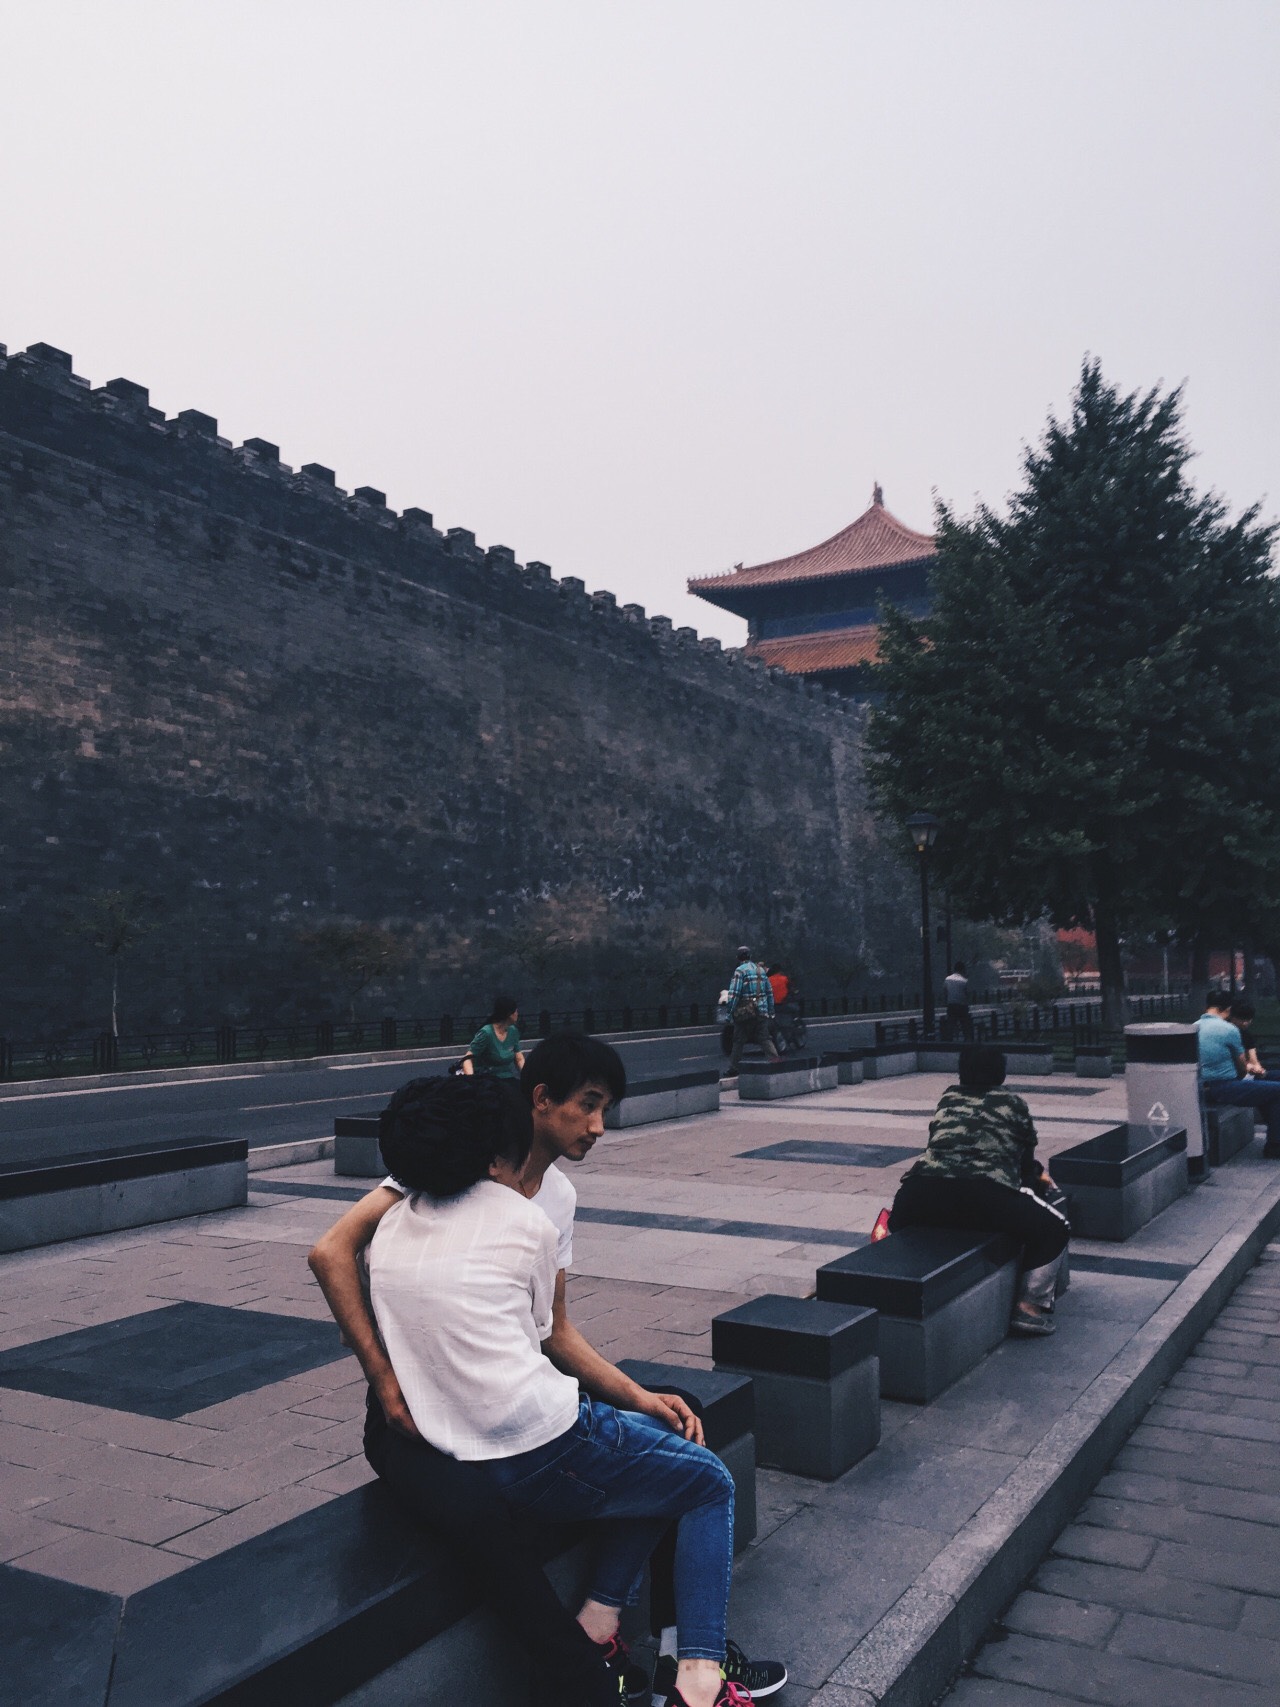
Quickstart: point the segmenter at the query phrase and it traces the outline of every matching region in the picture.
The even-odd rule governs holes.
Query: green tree
[[[1219,499],[1197,495],[1188,483],[1179,391],[1123,395],[1104,381],[1097,361],[1086,361],[1067,421],[1050,420],[1041,443],[1024,454],[1024,480],[1003,518],[982,504],[967,522],[940,503],[933,615],[920,623],[886,609],[870,736],[872,785],[879,810],[895,819],[924,806],[945,821],[935,852],[938,876],[968,915],[1011,925],[1047,915],[1057,926],[1085,925],[1096,934],[1106,1022],[1118,1026],[1124,1018],[1122,937],[1173,918],[1184,924],[1277,872],[1280,606],[1269,572],[1272,529],[1258,524],[1256,507],[1231,524]]]
[[[153,899],[136,886],[98,892],[85,896],[66,919],[66,933],[88,944],[108,957],[111,973],[110,1029],[112,1037],[118,1037],[119,958],[157,928],[153,916],[155,904]]]
[[[297,932],[297,941],[305,956],[325,979],[337,984],[347,996],[350,1020],[356,1019],[356,1001],[361,992],[377,980],[398,976],[405,968],[409,954],[408,946],[387,929],[367,922],[334,920]]]

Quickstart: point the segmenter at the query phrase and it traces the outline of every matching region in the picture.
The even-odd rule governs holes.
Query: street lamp
[[[925,1038],[933,1035],[935,1024],[935,1010],[932,977],[932,960],[928,884],[928,854],[936,839],[941,822],[933,814],[921,811],[909,815],[905,822],[919,856],[921,892],[922,994],[922,1027]]]

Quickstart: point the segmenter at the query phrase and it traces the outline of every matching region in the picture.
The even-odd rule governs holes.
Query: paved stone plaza
[[[313,1238],[364,1189],[314,1162],[252,1175],[248,1208],[0,1258],[0,1456],[5,1494],[0,1556],[19,1570],[128,1595],[326,1502],[370,1478],[359,1449],[365,1383],[339,1340],[304,1261]],[[1069,1498],[1063,1467],[1128,1385],[1227,1242],[1258,1223],[1280,1196],[1280,1175],[1253,1148],[1122,1245],[1075,1243],[1072,1281],[1053,1341],[1007,1343],[928,1407],[885,1402],[882,1446],[834,1484],[760,1471],[760,1536],[740,1561],[730,1628],[749,1647],[785,1655],[793,1673],[783,1706],[867,1707],[933,1620],[962,1604],[969,1575],[1020,1526],[1042,1538],[1010,1581],[1008,1601],[1107,1461]],[[572,1173],[580,1203],[570,1295],[573,1317],[605,1355],[708,1365],[712,1316],[756,1293],[811,1293],[816,1268],[863,1239],[921,1144],[945,1076],[921,1074],[752,1107],[727,1094],[720,1113],[608,1134]],[[1280,1468],[1274,1281],[1260,1268],[1154,1412],[1011,1613],[1008,1638],[985,1649],[956,1701],[1032,1702],[1030,1669],[1067,1643],[1082,1701],[1146,1699],[1105,1693],[1080,1655],[1107,1653],[1146,1666],[1164,1584],[1142,1587],[1146,1571],[1187,1585],[1203,1552],[1208,1643],[1188,1650],[1187,1665],[1227,1647],[1220,1634],[1238,1629],[1258,1667],[1277,1637],[1262,1559]],[[1023,1082],[1047,1157],[1124,1119],[1124,1083],[1062,1077]],[[1164,1603],[1186,1643],[1201,1588]],[[391,1678],[359,1696],[388,1706],[416,1698]],[[1237,1696],[1169,1696],[1169,1700],[1258,1700],[1253,1672]],[[1117,1579],[1138,1597],[1132,1607],[1108,1598]],[[1216,1555],[1245,1560],[1227,1581]],[[1230,1523],[1218,1546],[1206,1525]]]

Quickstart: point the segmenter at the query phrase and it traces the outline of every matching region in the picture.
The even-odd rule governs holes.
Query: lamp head
[[[940,820],[929,812],[916,812],[907,817],[905,823],[918,852],[923,853],[934,845],[940,826]]]

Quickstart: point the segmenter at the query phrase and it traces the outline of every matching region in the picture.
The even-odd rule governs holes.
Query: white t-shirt
[[[950,1005],[968,1005],[968,979],[964,975],[952,973],[944,981],[946,1000]]]
[[[530,1200],[548,1216],[556,1230],[557,1238],[556,1268],[568,1270],[571,1266],[573,1253],[573,1229],[576,1210],[576,1189],[568,1178],[555,1164],[551,1164],[545,1173],[538,1193]],[[381,1183],[385,1187],[405,1195],[407,1189],[392,1176],[387,1176]]]
[[[483,1180],[457,1197],[439,1202],[420,1192],[405,1196],[381,1217],[369,1250],[371,1297],[378,1328],[413,1420],[426,1441],[460,1460],[505,1458],[548,1443],[571,1428],[578,1415],[578,1382],[558,1371],[539,1349],[550,1332],[557,1267],[557,1235],[547,1215],[515,1190]]]

